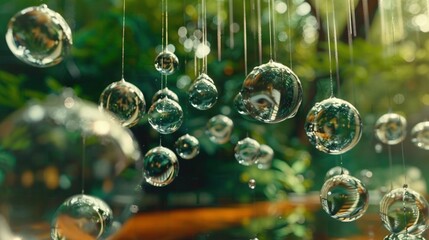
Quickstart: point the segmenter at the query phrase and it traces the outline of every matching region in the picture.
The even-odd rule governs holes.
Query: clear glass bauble
[[[414,235],[405,233],[401,233],[399,234],[391,234],[385,237],[384,240],[425,240],[425,238],[419,235]]]
[[[139,123],[139,122],[146,112],[146,102],[143,94],[139,88],[123,79],[112,83],[106,87],[103,91],[100,96],[99,103],[99,109],[102,111],[107,111],[111,113],[116,120],[120,122],[122,126],[126,127],[130,127],[134,126]]]
[[[234,106],[238,113],[245,116],[249,115],[249,114],[246,108],[245,103],[241,94],[242,93],[239,93],[235,96],[234,101]]]
[[[172,74],[178,69],[179,65],[179,60],[177,56],[172,52],[168,50],[163,50],[165,51],[160,52],[155,59],[154,64],[157,71],[164,75],[170,75]]]
[[[71,197],[64,201],[58,208],[51,223],[51,239],[54,240],[77,239],[100,239],[106,231],[109,229],[113,222],[113,213],[109,206],[101,199],[89,195],[79,194]]]
[[[333,218],[343,222],[351,222],[363,216],[367,209],[369,204],[368,200],[369,196],[366,187],[362,184],[360,180],[352,176],[343,174],[334,176],[325,181],[320,192],[320,199],[323,210]]]
[[[158,90],[154,95],[152,99],[152,104],[153,104],[157,101],[166,97],[174,101],[179,102],[179,99],[176,93],[175,93],[171,90],[166,87],[165,88]]]
[[[240,92],[247,112],[250,116],[259,121],[267,123],[277,123],[293,117],[295,116],[301,104],[303,92],[300,80],[291,69],[279,63],[270,60],[268,63],[255,67],[248,75],[244,81]]]
[[[148,112],[148,120],[153,129],[157,131],[162,134],[171,134],[179,129],[183,122],[183,111],[179,103],[166,97],[163,98],[157,101],[158,102],[153,103]]]
[[[179,170],[179,162],[174,152],[167,148],[159,146],[148,151],[144,157],[143,162],[143,175],[147,183],[157,187],[161,187],[165,186],[169,184],[177,177]]]
[[[274,151],[273,150],[270,146],[263,144],[261,144],[259,150],[259,154],[256,161],[257,163],[257,167],[260,169],[267,169],[271,168],[274,155]]]
[[[429,206],[425,198],[415,191],[406,187],[392,189],[390,192],[384,195],[380,202],[380,216],[385,227],[393,234],[406,233],[417,235],[423,232],[428,228]]]
[[[72,45],[72,33],[69,26],[60,14],[48,8],[46,4],[25,8],[14,15],[10,20],[7,27],[6,38],[6,43],[13,54],[19,59],[32,66],[39,67],[49,67],[60,63],[68,53]]]
[[[418,123],[412,128],[411,133],[411,141],[418,147],[427,150],[429,150],[429,121],[424,121],[426,122],[422,122]]]
[[[334,176],[345,174],[343,175],[350,175],[350,171],[340,166],[335,166],[326,172],[324,180],[326,180],[325,181]]]
[[[375,126],[375,135],[377,139],[383,143],[390,145],[394,145],[400,143],[405,139],[406,135],[407,122],[405,118],[399,114],[393,113],[388,113],[383,115],[376,121]]]
[[[353,148],[360,140],[362,133],[362,121],[359,113],[356,108],[347,101],[333,97],[332,97],[315,104],[309,112],[306,118],[305,126],[305,130],[310,142],[320,151],[331,154],[342,154]]]
[[[232,120],[228,117],[224,115],[217,115],[213,117],[207,122],[206,129],[206,134],[213,143],[219,144],[223,144],[227,143],[230,139],[234,125]]]
[[[260,149],[260,144],[255,140],[251,138],[247,137],[237,142],[235,147],[234,150],[235,154],[234,155],[236,159],[241,165],[248,166],[252,165],[256,163],[259,155]]]
[[[195,108],[199,110],[206,110],[212,108],[216,104],[218,97],[218,92],[213,80],[205,73],[201,73],[197,78],[191,85],[188,91],[190,104]]]
[[[191,159],[198,155],[199,153],[200,147],[199,142],[197,138],[188,134],[186,134],[177,139],[175,143],[175,148],[176,152],[181,158],[186,159]]]

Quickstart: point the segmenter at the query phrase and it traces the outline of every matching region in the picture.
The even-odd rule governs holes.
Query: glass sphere
[[[206,134],[212,142],[218,144],[222,144],[227,143],[230,139],[233,128],[234,125],[232,120],[226,116],[222,115],[217,115],[213,117],[207,122],[206,129]]]
[[[166,97],[160,100],[159,100],[153,104],[150,108],[148,112],[149,117],[148,120],[151,126],[157,131],[162,134],[171,134],[179,129],[183,122],[183,112],[181,106],[175,101]]]
[[[267,123],[277,123],[293,117],[296,115],[302,101],[302,87],[299,79],[292,70],[282,64],[270,60],[268,63],[255,67],[248,75],[244,81],[242,86],[241,93],[246,109],[250,116],[259,121]]]
[[[369,205],[368,200],[369,196],[366,187],[362,184],[360,180],[352,176],[343,174],[334,176],[325,181],[322,187],[320,195],[320,199],[322,207],[326,213],[327,213],[333,218],[343,222],[351,222],[361,217],[366,211]]]
[[[143,162],[143,175],[147,183],[157,187],[161,187],[169,184],[175,179],[178,174],[179,170],[179,163],[177,158],[173,151],[167,148],[159,146],[148,151],[145,156]]]
[[[6,34],[6,42],[10,50],[17,58],[30,65],[37,67],[49,67],[60,63],[68,52],[72,44],[72,33],[70,28],[62,16],[56,12],[51,10],[44,4],[37,6],[29,7],[18,12],[11,18],[8,24],[8,28]]]
[[[407,123],[406,119],[402,116],[398,114],[394,113],[388,113],[383,115],[376,121],[375,128],[375,135],[380,142],[390,145],[394,145],[400,143],[405,139],[406,135],[406,128]]]
[[[426,122],[421,122],[417,124],[412,128],[411,133],[411,141],[418,147],[427,150],[429,150],[429,121],[424,121]]]
[[[252,178],[252,180],[251,178],[248,182],[248,187],[253,190],[254,189],[256,188],[256,180]]]
[[[350,175],[350,171],[340,166],[336,166],[327,171],[325,175],[325,181],[334,176],[345,174],[343,175]]]
[[[51,239],[55,240],[70,239],[99,239],[113,223],[113,213],[109,206],[101,199],[91,196],[81,194],[70,197],[60,205],[55,214],[51,224]]]
[[[197,109],[202,110],[206,110],[212,108],[216,104],[218,97],[218,92],[216,87],[212,79],[205,73],[201,73],[197,78],[194,83],[192,83],[188,91],[189,95],[189,101],[192,106]]]
[[[401,233],[399,234],[391,234],[385,237],[384,240],[425,240],[425,238],[419,235],[414,235],[405,233]]]
[[[156,70],[162,74],[166,75],[170,75],[174,73],[178,68],[179,64],[179,60],[176,55],[172,52],[168,50],[163,50],[165,51],[160,52],[156,58],[154,63]]]
[[[234,106],[238,113],[242,115],[249,115],[249,114],[246,108],[245,103],[241,94],[242,93],[238,93],[234,99]]]
[[[181,158],[186,159],[191,159],[198,155],[199,153],[199,142],[197,138],[188,134],[186,134],[177,139],[176,143],[175,141],[175,146],[176,152]]]
[[[146,111],[146,104],[143,93],[134,85],[125,81],[123,78],[121,81],[114,82],[109,85],[105,88],[101,94],[99,102],[99,106],[100,110],[110,112],[116,120],[120,122],[122,126],[126,127],[130,127],[134,126],[139,123]]]
[[[420,234],[428,228],[429,207],[428,202],[418,193],[411,189],[406,187],[392,189],[390,192],[383,196],[380,202],[380,215],[384,225],[390,232],[396,234],[400,233]]]
[[[260,144],[255,140],[251,138],[247,137],[244,139],[240,140],[237,144],[234,149],[235,153],[235,157],[236,159],[241,165],[248,166],[255,164],[258,158],[260,149]]]
[[[359,141],[362,134],[362,122],[359,113],[353,105],[344,100],[332,97],[324,100],[322,102],[316,103],[308,113],[305,124],[305,131],[311,143],[320,151],[331,154],[342,154],[353,148]]]
[[[153,104],[157,101],[166,97],[174,101],[179,102],[179,98],[178,98],[177,94],[176,94],[172,91],[166,87],[162,89],[161,89],[155,93],[152,99],[152,104]]]
[[[260,169],[268,169],[271,167],[274,155],[274,151],[273,150],[270,146],[263,144],[260,145],[259,154],[256,161],[257,163],[257,167]]]

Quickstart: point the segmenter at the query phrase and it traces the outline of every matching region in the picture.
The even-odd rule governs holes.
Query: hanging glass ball
[[[251,178],[248,182],[248,187],[253,190],[256,188],[256,180],[252,178],[252,180]]]
[[[384,240],[425,240],[425,238],[419,235],[414,235],[405,233],[401,233],[399,234],[391,234],[385,237]]]
[[[360,180],[352,176],[343,174],[341,175],[334,176],[325,181],[322,187],[320,195],[320,199],[322,207],[326,213],[327,213],[333,218],[343,222],[350,222],[362,217],[369,205],[368,200],[369,196],[366,187],[362,184]]]
[[[55,240],[70,239],[98,239],[109,229],[113,222],[113,213],[109,206],[102,200],[98,198],[88,195],[81,194],[70,197],[60,205],[55,214],[51,224],[51,239]]]
[[[402,233],[407,233],[415,235],[420,234],[428,228],[429,214],[429,205],[425,198],[418,193],[411,189],[406,187],[392,189],[390,192],[383,196],[380,202],[380,215],[384,225],[390,232],[395,234]]]
[[[176,93],[175,93],[166,87],[165,88],[158,90],[154,95],[152,99],[152,104],[159,100],[164,98],[165,97],[166,97],[177,102],[179,102],[179,99]]]
[[[245,103],[241,94],[242,93],[239,93],[235,96],[234,101],[234,106],[238,113],[242,115],[249,115],[249,114],[246,108]]]
[[[234,149],[235,153],[235,157],[236,159],[241,165],[248,166],[255,164],[258,158],[260,149],[260,144],[255,140],[251,138],[247,137],[244,139],[240,140],[237,144]]]
[[[162,74],[166,75],[170,75],[174,73],[178,68],[179,64],[179,60],[176,55],[172,52],[168,50],[162,50],[164,51],[160,52],[156,58],[154,63],[156,70]]]
[[[62,16],[56,12],[48,8],[46,4],[38,6],[28,7],[15,14],[10,20],[8,24],[8,28],[6,34],[6,42],[10,50],[17,58],[30,65],[37,67],[49,67],[60,63],[68,52],[72,44],[72,33],[70,28]]]
[[[179,129],[183,122],[183,112],[181,106],[175,101],[166,97],[160,100],[159,100],[153,104],[150,108],[148,112],[148,116],[149,116],[148,120],[151,126],[157,131],[162,134],[171,134]]]
[[[250,116],[259,121],[267,123],[277,123],[293,117],[296,115],[302,101],[302,87],[299,79],[292,70],[282,64],[270,60],[268,63],[255,67],[248,75],[244,81],[242,86],[241,93],[246,109]]]
[[[362,122],[359,113],[355,107],[346,101],[333,97],[332,97],[315,104],[309,112],[306,119],[305,128],[306,133],[311,143],[320,151],[331,154],[342,154],[353,148],[359,141],[362,134]]]
[[[350,175],[350,171],[340,166],[335,166],[326,172],[325,177],[325,181],[334,176],[345,174],[343,175]]]
[[[157,187],[165,186],[169,184],[177,177],[179,170],[179,163],[177,158],[173,151],[167,148],[159,146],[148,151],[145,156],[143,162],[143,175],[147,183]]]
[[[394,145],[400,143],[405,139],[406,135],[406,127],[407,123],[406,119],[402,116],[398,114],[394,113],[388,113],[383,115],[376,121],[375,128],[375,135],[380,142],[390,145]]]
[[[146,111],[146,103],[143,94],[138,87],[122,79],[122,80],[112,83],[105,88],[101,94],[99,102],[99,106],[100,110],[109,112],[113,114],[114,119],[118,120],[122,126],[126,127],[130,127],[134,126],[139,123]]]
[[[429,121],[424,121],[426,122],[421,122],[417,124],[412,128],[411,133],[411,141],[418,147],[427,150],[429,150]]]
[[[212,142],[218,144],[222,144],[227,143],[230,139],[233,128],[234,125],[232,120],[226,116],[222,115],[217,115],[213,117],[207,122],[206,129],[206,134]]]
[[[268,169],[271,167],[274,155],[274,151],[273,150],[270,146],[263,144],[260,145],[259,154],[256,161],[257,163],[257,167],[260,169]]]
[[[189,95],[189,101],[192,106],[197,109],[202,110],[206,110],[212,108],[216,104],[218,97],[218,92],[216,87],[212,79],[205,73],[201,73],[197,78],[191,85],[188,91]]]
[[[177,139],[176,143],[175,141],[175,146],[176,152],[181,158],[186,159],[191,159],[198,155],[199,153],[199,142],[197,138],[188,134],[186,134]]]

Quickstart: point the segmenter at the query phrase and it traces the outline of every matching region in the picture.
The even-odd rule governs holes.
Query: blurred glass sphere
[[[163,50],[165,51],[160,52],[154,61],[155,69],[162,74],[166,75],[170,75],[174,73],[178,68],[179,64],[179,60],[176,55],[172,52],[168,50]]]
[[[429,121],[424,121],[426,122],[421,122],[417,124],[412,128],[411,133],[411,141],[418,147],[427,150],[429,150]]]
[[[274,151],[273,150],[270,146],[263,144],[261,144],[259,150],[259,155],[258,155],[256,160],[257,166],[260,169],[267,169],[271,168],[274,155]]]
[[[282,64],[270,60],[268,63],[255,67],[248,75],[244,81],[240,92],[242,97],[246,111],[240,110],[242,112],[247,112],[250,116],[259,121],[267,123],[277,123],[293,117],[296,115],[302,101],[302,87],[299,79],[292,70]]]
[[[399,234],[391,234],[385,237],[384,240],[425,240],[425,238],[419,235],[414,235],[405,233],[401,233]]]
[[[236,159],[241,165],[248,166],[252,165],[256,163],[259,155],[260,148],[260,144],[255,140],[251,138],[247,137],[238,142],[234,148],[235,156]]]
[[[325,177],[325,181],[334,176],[345,174],[343,175],[350,175],[350,171],[340,166],[335,166],[326,172]]]
[[[405,139],[406,135],[406,131],[407,123],[406,119],[402,116],[398,114],[394,113],[388,113],[383,115],[376,121],[375,128],[375,135],[380,142],[390,145],[394,145],[401,142]]]
[[[10,20],[8,24],[8,28],[6,34],[6,42],[10,50],[17,58],[30,65],[37,67],[49,67],[60,63],[68,52],[72,44],[72,33],[70,28],[62,16],[56,12],[48,8],[46,4],[25,8],[14,15]]]
[[[213,80],[205,73],[201,73],[197,78],[191,85],[188,91],[190,104],[195,108],[199,110],[206,110],[212,108],[216,103],[218,99],[218,92]]]
[[[197,138],[188,134],[186,134],[177,139],[176,143],[175,141],[175,146],[176,152],[180,157],[184,159],[188,159],[188,160],[193,158],[199,154],[200,147],[199,142]]]
[[[179,102],[179,99],[176,93],[175,93],[171,90],[166,87],[162,89],[161,89],[156,92],[152,98],[152,104],[153,104],[157,101],[166,97],[174,101]]]
[[[220,115],[220,114],[213,117],[207,122],[206,129],[206,134],[212,142],[218,144],[222,144],[227,143],[230,139],[234,125],[232,120],[226,116],[224,115]]]
[[[143,160],[143,175],[147,183],[157,187],[162,187],[167,185],[171,183],[175,179],[178,174],[179,170],[179,162],[174,152],[167,148],[160,146],[153,148],[147,152]]]

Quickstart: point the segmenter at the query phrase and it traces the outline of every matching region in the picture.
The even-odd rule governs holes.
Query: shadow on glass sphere
[[[248,75],[244,81],[240,92],[247,112],[250,116],[259,121],[267,123],[277,123],[293,117],[296,115],[302,101],[302,87],[299,79],[292,70],[282,64],[270,60],[268,63],[255,67]]]
[[[343,222],[351,222],[363,216],[367,209],[369,204],[368,200],[369,196],[366,187],[362,184],[360,180],[352,176],[343,174],[334,176],[325,181],[320,192],[320,199],[323,210],[333,218]]]
[[[427,150],[429,150],[429,121],[424,121],[426,122],[421,122],[417,124],[412,128],[411,133],[411,141],[418,147]]]
[[[166,97],[174,101],[179,102],[179,99],[176,93],[175,93],[171,90],[166,87],[165,88],[158,90],[154,95],[152,99],[152,104],[153,104],[157,101]]]
[[[165,51],[160,52],[154,61],[155,69],[162,74],[166,75],[170,75],[174,73],[178,68],[179,64],[179,60],[176,55],[172,52],[168,50],[163,50]]]
[[[51,223],[51,240],[74,239],[100,239],[113,223],[113,213],[109,206],[102,200],[96,197],[82,194],[79,194],[66,199],[58,208]]]
[[[182,158],[187,160],[192,159],[198,155],[200,149],[199,142],[197,138],[188,134],[186,134],[177,139],[175,143],[175,145],[176,153]]]
[[[169,98],[165,97],[164,98],[155,102],[150,108],[148,112],[148,120],[153,129],[157,131],[162,134],[171,134],[179,129],[183,122],[183,111],[179,103]]]
[[[256,160],[257,166],[260,169],[267,169],[271,168],[274,155],[274,151],[273,150],[270,146],[263,144],[261,144],[259,150],[259,155],[258,155]]]
[[[177,158],[173,151],[167,148],[159,146],[148,151],[145,156],[143,160],[143,176],[147,183],[157,187],[161,187],[165,186],[169,184],[177,177],[179,170],[179,163]]]
[[[425,240],[425,238],[419,235],[414,235],[405,233],[401,233],[399,234],[391,234],[385,237],[384,240]]]
[[[199,110],[206,110],[212,108],[216,104],[218,97],[218,92],[213,80],[205,73],[201,73],[197,78],[191,85],[188,91],[190,104],[195,108]]]
[[[56,12],[50,9],[44,4],[37,6],[29,7],[18,12],[11,18],[8,24],[8,28],[6,34],[6,42],[10,50],[17,58],[30,65],[37,67],[49,67],[60,63],[68,52],[72,44],[72,33],[70,28],[62,16]]]
[[[390,145],[394,145],[400,143],[405,139],[406,135],[406,131],[407,123],[406,119],[402,116],[398,114],[394,113],[388,113],[383,115],[376,121],[375,126],[375,135],[380,142]]]
[[[395,234],[403,233],[416,234],[420,234],[428,228],[429,206],[425,198],[415,191],[406,187],[394,189],[384,195],[380,202],[380,216],[386,229]]]
[[[130,127],[134,126],[139,123],[146,111],[146,103],[143,94],[139,88],[123,79],[112,83],[105,88],[101,94],[99,101],[99,106],[100,110],[110,112],[114,118],[118,121],[125,127]]]
[[[360,140],[362,133],[362,123],[360,115],[356,108],[347,101],[333,97],[332,97],[315,104],[309,112],[306,118],[305,126],[305,130],[310,142],[320,151],[331,154],[342,154],[353,148]]]
[[[260,150],[260,144],[255,140],[251,138],[247,137],[237,142],[235,147],[234,149],[235,155],[234,155],[236,159],[241,165],[248,166],[255,164],[257,162]]]

